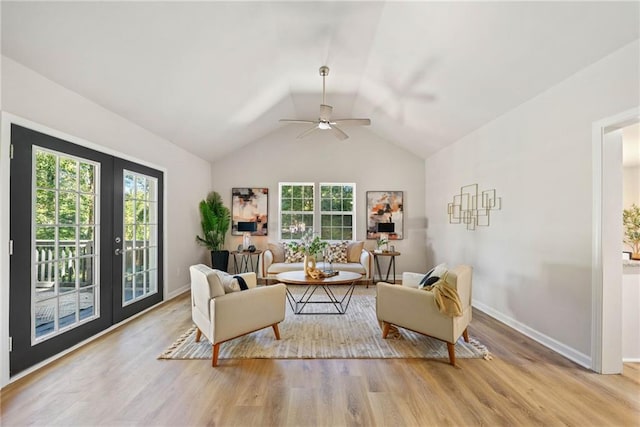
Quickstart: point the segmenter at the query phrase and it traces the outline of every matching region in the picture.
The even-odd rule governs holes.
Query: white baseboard
[[[623,363],[640,363],[640,358],[623,358]]]
[[[164,302],[172,299],[190,290],[190,283],[188,283],[182,287],[177,289],[166,295]]]
[[[520,322],[515,320],[492,308],[483,303],[473,300],[472,306],[530,338],[550,349],[560,354],[570,360],[588,369],[592,369],[592,362],[591,357],[572,348]]]

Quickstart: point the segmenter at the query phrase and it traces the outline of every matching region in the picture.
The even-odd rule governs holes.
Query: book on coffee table
[[[332,277],[337,275],[340,273],[337,271],[322,271],[321,277],[326,278],[328,277]]]

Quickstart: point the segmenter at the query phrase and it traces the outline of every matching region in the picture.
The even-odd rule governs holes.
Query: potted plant
[[[384,248],[385,246],[388,247],[389,239],[384,236],[380,236],[376,241],[377,248],[376,252],[379,253],[384,252]]]
[[[223,250],[226,234],[229,229],[231,221],[229,209],[223,204],[221,196],[216,192],[210,192],[205,200],[200,201],[199,207],[203,236],[196,236],[197,242],[211,251],[212,268],[224,271],[228,270],[229,250]]]
[[[634,202],[630,209],[623,210],[623,219],[624,233],[625,237],[622,241],[632,249],[632,253],[631,258],[633,259],[640,260],[640,209]]]

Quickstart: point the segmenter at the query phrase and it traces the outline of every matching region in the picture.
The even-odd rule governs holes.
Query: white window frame
[[[324,182],[320,183],[308,182],[280,182],[278,188],[278,236],[279,240],[292,240],[283,237],[282,232],[282,214],[299,214],[312,215],[313,219],[313,228],[314,234],[322,235],[322,230],[321,219],[323,214],[342,215],[352,215],[352,240],[356,240],[356,200],[356,184],[353,182],[344,182],[336,183]],[[353,190],[352,211],[321,211],[321,188],[324,186],[351,186]],[[282,186],[311,186],[313,189],[313,211],[283,211],[282,206]],[[331,238],[326,241],[334,241]]]
[[[278,201],[278,239],[287,241],[293,239],[287,239],[282,236],[282,214],[291,214],[312,215],[312,226],[314,231],[317,230],[316,226],[317,216],[316,218],[317,201],[317,197],[316,193],[317,187],[315,183],[311,182],[279,182]],[[282,206],[282,186],[312,186],[313,202],[313,211],[292,211],[294,210],[283,211]]]
[[[101,287],[100,278],[100,243],[101,221],[100,215],[101,209],[100,203],[101,183],[100,163],[67,153],[34,145],[32,152],[31,220],[31,269],[30,273],[31,281],[31,299],[30,304],[31,318],[30,333],[32,346],[44,342],[96,319],[100,317],[100,291]],[[93,275],[92,284],[81,289],[93,289],[94,294],[93,303],[93,315],[80,320],[77,316],[76,321],[64,327],[60,327],[59,306],[60,294],[56,291],[56,295],[49,300],[56,300],[56,307],[54,311],[54,328],[52,332],[38,337],[36,331],[36,307],[37,303],[35,299],[37,278],[35,266],[38,264],[36,242],[36,200],[37,180],[36,176],[37,168],[37,156],[38,152],[48,153],[56,156],[56,174],[55,178],[56,184],[54,191],[59,192],[59,161],[61,157],[72,159],[80,163],[90,164],[94,166],[94,184],[95,188],[92,193],[87,193],[77,190],[76,194],[92,194],[94,198],[94,239],[95,243],[94,252],[90,257],[93,264],[92,269]],[[76,289],[68,294],[75,293],[76,301],[76,315],[79,314],[81,288],[78,284],[78,277],[76,277]],[[55,213],[56,221],[50,226],[58,228],[62,225],[58,222],[59,206],[56,197]],[[56,259],[52,262],[58,262],[58,240],[57,236],[54,240]],[[59,273],[55,267],[54,274],[57,289],[59,278]],[[78,212],[76,212],[76,220],[72,226],[81,227],[78,223]],[[76,234],[76,247],[80,236]],[[76,181],[80,175],[76,173]]]
[[[126,225],[134,225],[155,226],[155,234],[149,236],[151,240],[145,240],[145,246],[136,246],[137,236],[135,231],[133,237],[133,246],[129,251],[123,241],[122,260],[122,280],[120,285],[122,290],[122,308],[159,293],[158,272],[158,220],[158,178],[123,168],[123,186],[125,185],[127,175],[131,175],[134,180],[134,191],[137,193],[137,179],[141,177],[153,183],[152,199],[147,199],[141,200],[137,198],[137,194],[134,198],[135,202],[153,203],[154,209],[149,209],[149,218],[146,217],[146,209],[144,212],[143,223],[138,224],[137,221],[133,224],[126,224],[126,195],[123,187],[122,201],[123,211],[122,225],[123,235],[123,240],[126,238]],[[136,262],[135,254],[141,250],[143,251],[143,270],[128,274],[126,270],[127,252],[133,252],[132,256],[133,264]],[[143,293],[137,297],[134,292],[137,287],[136,276],[141,273],[143,274]],[[132,278],[132,293],[133,298],[127,300],[125,286],[128,275]],[[147,275],[155,282],[155,289],[150,291],[150,283],[147,283]],[[156,259],[147,259],[145,248],[150,250],[149,254],[153,253]],[[153,275],[148,275],[152,272],[156,273]],[[151,249],[156,249],[152,253]]]
[[[343,238],[339,239],[323,239],[329,241],[356,240],[356,184],[351,182],[349,183],[341,182],[337,183],[321,182],[318,187],[318,204],[317,204],[319,211],[318,219],[319,225],[317,228],[322,239],[323,234],[322,217],[324,215],[338,215],[342,216],[347,215],[351,215],[352,220],[351,227],[351,239],[347,239]],[[344,187],[352,187],[352,209],[349,211],[322,211],[322,191],[323,187],[337,187],[335,186]]]

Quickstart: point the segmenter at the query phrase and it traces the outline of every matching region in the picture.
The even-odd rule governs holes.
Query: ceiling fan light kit
[[[370,125],[372,120],[355,118],[331,120],[331,116],[333,107],[325,103],[325,79],[329,72],[329,67],[323,65],[319,70],[320,75],[323,79],[322,102],[320,106],[320,112],[318,120],[281,119],[280,122],[291,124],[296,124],[305,123],[314,125],[297,136],[297,138],[302,138],[318,130],[330,130],[334,136],[341,140],[346,140],[349,136],[336,125]]]

